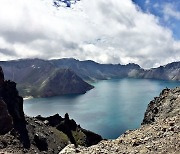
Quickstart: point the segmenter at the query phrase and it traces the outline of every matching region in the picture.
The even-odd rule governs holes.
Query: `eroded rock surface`
[[[47,117],[43,117],[39,116],[35,117],[39,120],[40,120],[48,126],[54,127],[58,130],[64,133],[69,138],[70,142],[74,144],[76,146],[81,145],[86,146],[90,146],[99,143],[102,139],[103,138],[99,135],[90,131],[84,129],[79,126],[81,125],[77,125],[75,121],[72,119],[70,119],[68,113],[66,113],[64,118],[63,118],[57,114],[53,116]]]
[[[64,147],[70,143],[77,145],[90,146],[88,145],[96,144],[102,140],[101,136],[89,131],[85,130],[78,126],[74,120],[70,119],[68,114],[65,115],[65,118],[63,118],[57,114],[46,118],[40,116],[35,118],[25,116],[23,110],[23,99],[18,93],[15,82],[8,80],[9,81],[4,80],[4,75],[2,70],[0,66],[0,153],[12,153],[19,154],[28,153],[33,154],[38,153],[42,154],[46,153],[50,154],[59,153]]]
[[[145,113],[144,119],[140,128],[136,130],[130,130],[126,132],[117,139],[113,140],[102,141],[98,144],[87,148],[80,146],[76,149],[73,145],[69,145],[59,153],[61,154],[73,154],[77,153],[82,154],[98,154],[102,153],[109,154],[109,153],[114,154],[122,154],[120,153],[129,154],[157,154],[161,153],[162,154],[169,154],[167,153],[179,154],[180,148],[180,87],[171,90],[169,89],[164,89],[161,93],[159,97],[155,97],[153,101],[151,101]]]
[[[0,100],[0,134],[2,135],[8,133],[11,129],[12,131],[13,126],[13,122],[12,118],[9,113],[7,107],[6,103],[2,100]]]

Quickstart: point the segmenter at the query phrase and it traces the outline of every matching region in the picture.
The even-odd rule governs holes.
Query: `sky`
[[[180,0],[81,0],[69,7],[65,5],[58,7],[54,6],[54,0],[15,0],[0,0],[0,60],[8,60],[26,58],[59,59],[57,58],[75,58],[81,60],[93,60],[100,63],[126,64],[131,63],[136,63],[145,68],[157,67],[171,62],[180,60],[180,30],[177,28],[180,27]]]

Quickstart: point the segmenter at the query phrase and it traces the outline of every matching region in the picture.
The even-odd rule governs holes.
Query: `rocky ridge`
[[[35,58],[37,59],[24,59],[8,61],[0,61],[0,65],[3,68],[6,79],[15,81],[17,83],[17,87],[21,96],[26,97],[30,96],[35,97],[47,97],[68,94],[83,94],[87,91],[93,88],[93,86],[89,84],[95,81],[102,80],[122,78],[158,79],[165,80],[173,80],[180,81],[180,62],[174,62],[157,68],[153,68],[148,70],[143,69],[139,65],[131,63],[126,65],[116,64],[103,64],[97,63],[91,60],[81,61],[72,58],[68,58],[52,60],[44,60]]]
[[[35,59],[25,59],[17,61],[0,62],[0,64],[3,68],[6,79],[14,81],[17,83],[17,88],[22,97],[48,97],[61,95],[70,94],[82,94],[86,93],[86,91],[90,90],[94,87],[83,80],[71,70],[67,68],[62,69],[60,68],[55,67],[51,62],[45,60]]]
[[[126,131],[125,133],[118,138],[114,140],[101,141],[100,143],[87,148],[80,146],[76,149],[72,144],[68,146],[59,153],[62,154],[73,154],[77,153],[82,154],[98,154],[102,153],[109,154],[109,153],[114,154],[146,154],[144,153],[151,154],[169,154],[167,153],[179,154],[180,148],[180,87],[171,90],[169,89],[164,89],[161,93],[159,97],[155,97],[149,104],[147,109],[143,120],[142,125],[139,129]]]
[[[57,114],[53,116],[47,117],[40,117],[42,116],[34,117],[28,117],[24,115],[23,108],[23,98],[19,94],[16,88],[16,83],[12,81],[8,80],[8,81],[4,80],[4,74],[0,66],[0,153],[14,153],[18,154],[27,153],[51,153],[57,153],[61,151],[64,147],[70,143],[72,143],[77,146],[80,145],[86,146],[90,146],[97,143],[102,140],[101,136],[90,131],[85,130],[78,125],[76,123],[73,119],[70,119],[68,114],[63,118]]]

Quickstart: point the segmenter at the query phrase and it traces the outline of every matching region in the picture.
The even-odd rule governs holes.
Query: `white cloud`
[[[147,6],[150,2],[150,0],[146,0],[145,3]]]
[[[106,0],[82,0],[74,5],[70,8],[59,7],[58,9],[53,6],[53,1],[49,0],[17,0],[16,3],[12,0],[0,0],[0,50],[1,60],[20,58],[24,58],[37,57],[46,59],[68,57],[73,57],[81,60],[90,59],[103,63],[124,63],[134,62],[139,64],[144,67],[152,67],[156,65],[165,64],[172,61],[176,61],[180,59],[180,43],[172,38],[172,32],[168,29],[160,26],[158,20],[155,16],[141,12],[131,0]]]
[[[180,20],[180,11],[177,11],[175,6],[173,5],[175,4],[167,3],[166,3],[163,8],[163,11],[165,20],[167,20],[172,17],[178,20]]]

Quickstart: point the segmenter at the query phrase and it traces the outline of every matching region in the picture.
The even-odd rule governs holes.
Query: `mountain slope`
[[[20,92],[21,96],[45,97],[61,95],[68,94],[82,94],[94,87],[85,82],[73,72],[71,70],[67,69],[61,69],[54,66],[51,62],[43,60],[37,59],[23,59],[23,60],[0,62],[0,64],[4,70],[5,78],[9,80],[13,80],[18,83],[18,87],[17,87]]]
[[[69,58],[71,59],[67,59],[51,60],[51,61],[56,67],[61,68],[68,68],[72,70],[82,78],[88,81],[101,80],[113,78],[133,77],[136,77],[138,71],[139,74],[144,69],[141,69],[139,65],[135,64],[122,65],[118,64],[100,64],[93,61],[88,60],[86,61],[81,61],[74,59],[73,59]]]
[[[61,95],[64,94],[71,94],[84,93],[89,90],[93,88],[92,86],[82,80],[90,82],[100,80],[104,80],[114,78],[143,78],[152,79],[171,80],[175,80],[180,81],[180,62],[176,62],[168,64],[164,66],[161,66],[157,68],[153,68],[148,70],[145,70],[138,65],[131,63],[126,65],[116,64],[100,64],[90,60],[84,61],[80,61],[75,59],[69,58],[62,59],[52,60],[30,59],[24,59],[12,61],[0,62],[0,66],[2,66],[4,70],[5,76],[8,79],[16,81],[18,84],[18,88],[22,96],[27,96],[40,97]]]
[[[68,69],[62,69],[56,71],[46,80],[42,83],[40,87],[37,91],[36,94],[40,97],[57,96],[59,95],[70,94],[82,94],[89,90],[93,88],[94,87],[85,82],[78,76],[75,73]]]
[[[142,77],[144,78],[157,79],[172,80],[176,80],[180,81],[180,62],[175,62],[168,64],[164,66],[160,66],[160,67],[148,70],[144,72]]]
[[[61,68],[69,68],[72,70],[82,78],[87,81],[90,80],[90,81],[106,79],[115,78],[122,78],[126,77],[137,78],[158,79],[167,80],[180,80],[180,62],[175,62],[162,66],[148,70],[146,70],[142,69],[139,65],[131,63],[126,65],[116,64],[100,64],[93,61],[81,61],[73,59],[60,59],[58,60],[51,60],[51,61],[56,67]]]
[[[42,154],[46,153],[51,154],[58,153],[62,149],[69,143],[72,143],[78,146],[79,145],[90,146],[97,143],[102,140],[101,136],[90,131],[86,130],[82,128],[78,125],[76,123],[72,118],[71,120],[66,112],[64,119],[58,114],[48,117],[43,117],[39,116],[35,118],[25,116],[23,109],[23,98],[19,94],[16,88],[16,82],[4,80],[4,75],[2,70],[0,66],[0,127],[0,153],[18,153],[16,154],[29,153],[33,154],[36,153]]]

